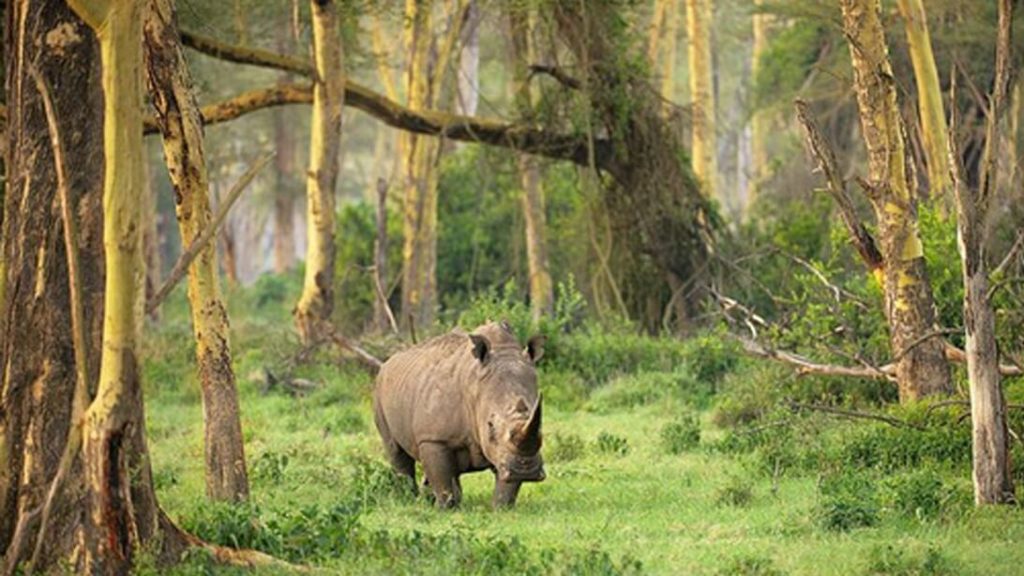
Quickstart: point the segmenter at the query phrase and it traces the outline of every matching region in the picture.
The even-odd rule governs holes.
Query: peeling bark
[[[208,226],[212,218],[202,125],[192,88],[191,76],[183,55],[177,31],[177,17],[173,0],[149,0],[145,28],[146,65],[153,103],[161,129],[168,170],[175,194],[176,209],[183,245],[190,246]],[[247,498],[249,491],[235,378],[231,362],[228,317],[220,292],[215,244],[209,243],[189,267],[188,288],[204,412],[206,488],[208,497],[215,500],[238,501]]]

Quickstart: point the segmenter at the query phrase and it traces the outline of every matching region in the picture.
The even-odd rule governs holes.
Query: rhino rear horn
[[[529,419],[526,424],[521,428],[516,436],[516,443],[522,451],[534,451],[539,449],[542,417],[541,398],[539,395],[530,413]]]

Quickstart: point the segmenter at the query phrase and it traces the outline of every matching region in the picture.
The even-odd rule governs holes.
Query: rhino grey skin
[[[459,476],[464,473],[485,470],[494,471],[496,482],[493,500],[494,507],[514,505],[522,482],[541,482],[545,477],[541,454],[541,408],[535,365],[543,353],[543,336],[534,336],[525,348],[521,346],[506,323],[488,323],[467,334],[458,330],[435,338],[394,355],[383,364],[377,378],[373,396],[374,418],[389,459],[396,472],[409,478],[415,491],[415,461],[421,462],[427,484],[432,488],[438,507],[455,507],[460,503],[462,494]]]

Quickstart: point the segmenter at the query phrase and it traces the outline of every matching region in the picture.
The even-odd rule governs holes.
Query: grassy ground
[[[426,500],[406,496],[390,481],[369,410],[370,378],[355,368],[340,368],[326,361],[303,368],[300,373],[324,387],[300,399],[275,390],[263,395],[256,374],[286,351],[287,326],[274,316],[267,319],[236,321],[235,354],[239,375],[247,456],[252,479],[253,505],[240,511],[207,504],[203,493],[201,409],[195,379],[190,370],[187,324],[172,320],[151,337],[146,370],[148,427],[155,477],[162,506],[181,524],[212,540],[264,548],[298,563],[313,565],[328,573],[497,573],[812,574],[1020,574],[1024,559],[1024,515],[1017,509],[971,510],[929,518],[883,512],[871,526],[844,531],[826,530],[819,521],[820,493],[817,473],[766,473],[754,453],[726,453],[711,448],[725,434],[711,425],[708,410],[700,411],[701,444],[676,455],[667,453],[661,430],[691,407],[671,395],[635,406],[594,411],[544,408],[548,480],[525,487],[515,510],[495,512],[489,508],[492,476],[484,472],[464,477],[465,501],[457,512],[436,512]],[[210,565],[200,557],[181,570],[208,573]],[[837,425],[831,433],[842,435],[856,425]],[[953,484],[970,480],[944,473]],[[558,383],[541,380],[542,389]]]

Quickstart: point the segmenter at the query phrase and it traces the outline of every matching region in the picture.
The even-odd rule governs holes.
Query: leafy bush
[[[916,468],[928,464],[963,467],[969,464],[971,450],[970,427],[953,424],[937,424],[921,430],[880,425],[860,427],[847,437],[838,454],[839,465],[859,469],[872,469],[887,473],[899,470]]]
[[[606,413],[628,408],[652,404],[668,397],[676,397],[681,399],[706,397],[709,392],[707,387],[698,382],[685,369],[672,372],[640,372],[619,377],[593,392],[585,407],[591,412]]]
[[[348,477],[346,484],[349,495],[357,502],[364,505],[376,505],[387,500],[411,500],[416,494],[415,486],[410,483],[407,478],[400,476],[389,467],[378,459],[361,454],[354,454],[346,459]]]
[[[545,440],[547,440],[544,452],[546,458],[552,462],[567,462],[578,459],[584,455],[586,450],[586,444],[580,436],[572,433],[562,434],[558,433],[554,433]]]
[[[375,303],[378,298],[371,267],[375,265],[376,216],[377,208],[375,204],[359,202],[345,204],[339,211],[336,226],[336,236],[345,240],[337,245],[335,270],[338,292],[345,296],[336,300],[334,316],[339,326],[360,329],[371,320]],[[388,251],[387,257],[388,269],[384,271],[386,278],[393,279],[401,273],[402,253],[402,232],[401,216],[395,211],[389,208],[387,217]]]
[[[575,411],[584,405],[587,400],[589,391],[583,379],[576,373],[553,368],[548,368],[542,359],[538,372],[538,381],[545,405],[559,408],[568,411]]]
[[[695,412],[685,412],[677,417],[675,421],[666,424],[662,427],[660,435],[663,447],[670,454],[677,455],[697,447],[700,442],[701,433],[699,419]]]
[[[753,483],[747,478],[736,475],[730,475],[726,484],[718,488],[715,493],[715,503],[719,506],[730,506],[744,508],[751,504],[754,496],[753,491]]]
[[[927,469],[920,469],[895,475],[885,478],[881,484],[883,502],[887,507],[900,514],[911,518],[930,519],[937,517],[941,511],[943,502],[943,483],[941,479],[934,471]]]
[[[276,484],[281,482],[284,478],[284,474],[289,462],[289,456],[286,454],[281,454],[270,451],[267,451],[259,455],[251,464],[251,472],[254,479],[264,481],[269,484]]]
[[[818,484],[818,502],[815,514],[820,525],[827,530],[843,532],[856,528],[875,525],[879,519],[880,508],[876,491],[874,478],[862,473],[848,473],[825,477]]]
[[[869,562],[867,573],[873,576],[942,576],[962,574],[962,569],[944,555],[936,548],[930,545],[922,554],[918,554],[913,551],[891,545],[874,546],[869,553]]]
[[[774,562],[770,558],[753,555],[744,555],[733,558],[727,563],[716,571],[717,576],[784,576],[785,573],[774,566]]]
[[[603,431],[598,436],[596,442],[596,446],[599,452],[606,454],[610,454],[620,456],[625,456],[629,450],[628,442],[625,438]]]

